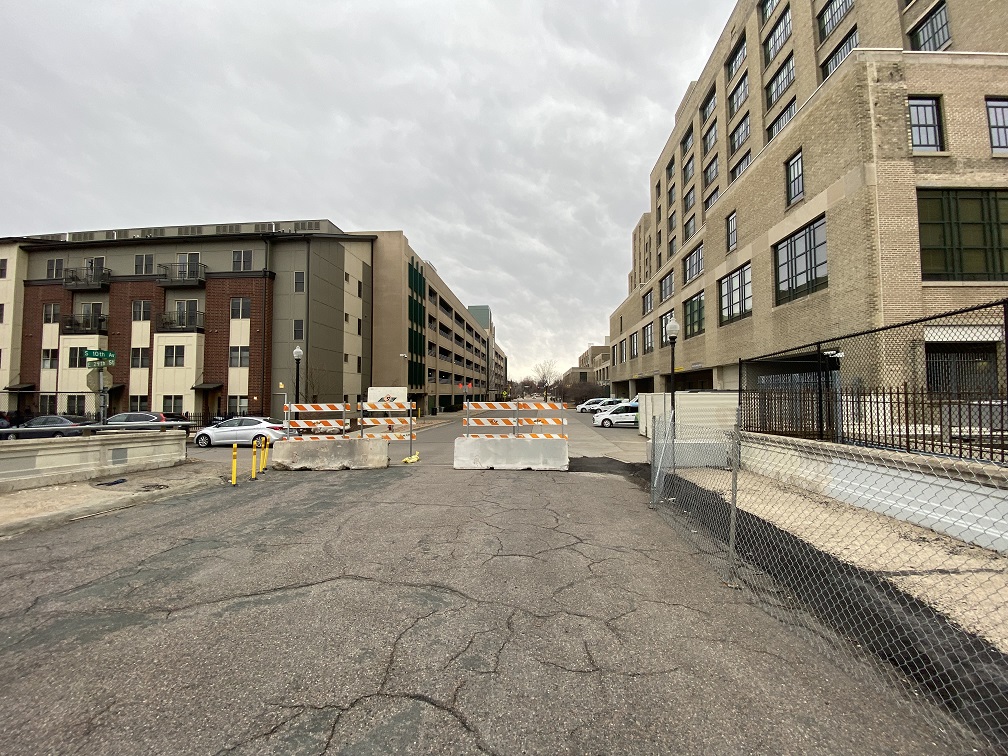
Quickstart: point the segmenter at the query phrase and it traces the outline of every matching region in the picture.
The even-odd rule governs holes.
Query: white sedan
[[[590,399],[576,406],[576,410],[580,413],[593,412],[596,406],[606,400],[605,396],[597,398]]]
[[[255,443],[261,443],[268,438],[271,443],[276,441],[286,435],[282,421],[266,417],[257,417],[243,416],[222,421],[214,425],[203,428],[195,437],[195,445],[205,448],[214,445],[251,445]]]
[[[593,425],[608,428],[615,426],[634,426],[638,425],[639,404],[626,402],[614,406],[608,409],[596,413],[593,419]]]

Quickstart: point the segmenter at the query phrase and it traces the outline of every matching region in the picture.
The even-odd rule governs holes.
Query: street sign
[[[114,357],[110,359],[98,360],[91,360],[87,361],[86,366],[89,368],[103,368],[115,366],[116,362]]]
[[[111,373],[106,370],[100,369],[93,369],[88,372],[86,378],[87,386],[93,393],[98,394],[105,388],[112,385],[112,378]]]
[[[109,359],[114,360],[116,357],[116,353],[112,351],[107,350],[89,349],[85,349],[85,358],[91,358],[101,360],[107,360]]]

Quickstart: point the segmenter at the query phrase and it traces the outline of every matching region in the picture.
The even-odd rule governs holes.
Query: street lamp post
[[[300,363],[304,353],[300,345],[296,345],[293,351],[293,355],[296,367],[295,382],[295,403],[300,403],[300,395],[299,391],[300,387]]]
[[[675,378],[675,345],[680,329],[680,324],[675,320],[674,308],[670,313],[666,325],[666,334],[669,340],[670,348],[670,400],[671,410],[669,416],[669,426],[667,430],[666,437],[672,441],[672,468],[675,472],[675,393],[676,389]]]

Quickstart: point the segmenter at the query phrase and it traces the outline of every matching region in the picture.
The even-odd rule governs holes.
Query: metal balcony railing
[[[111,269],[103,267],[90,267],[63,269],[63,284],[65,288],[75,290],[108,290],[111,280]]]
[[[161,264],[157,266],[158,271],[156,281],[160,286],[191,287],[201,287],[205,285],[207,266],[201,263],[177,263],[175,264]]]
[[[188,312],[164,313],[159,316],[157,322],[157,330],[160,332],[202,332],[204,329],[204,313],[200,311],[190,311]]]
[[[107,334],[108,330],[108,316],[103,314],[79,314],[61,316],[60,320],[62,333],[67,334]]]

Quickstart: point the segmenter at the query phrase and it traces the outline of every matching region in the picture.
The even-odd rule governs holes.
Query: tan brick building
[[[486,397],[494,361],[489,334],[427,262],[418,257],[401,231],[344,233],[327,219],[107,230],[0,240],[0,371],[6,395],[2,410],[41,413],[94,411],[96,404],[88,382],[86,350],[110,350],[117,356],[110,370],[109,412],[149,410],[210,414],[281,414],[284,394],[293,401],[296,388],[302,401],[358,402],[370,386],[407,386],[423,412],[461,402],[463,395]],[[295,345],[304,350],[298,372],[293,354]],[[498,364],[507,360],[498,348]]]
[[[610,317],[611,374],[614,394],[669,390],[672,355],[663,327],[672,312],[681,328],[675,347],[676,388],[737,388],[739,359],[1008,296],[1008,37],[1008,6],[1005,2],[844,0],[739,0],[698,79],[691,84],[677,112],[676,123],[650,175],[651,208],[634,230],[628,296]]]

